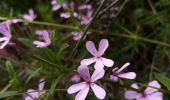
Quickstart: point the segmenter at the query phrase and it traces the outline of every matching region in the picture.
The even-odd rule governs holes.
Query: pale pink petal
[[[57,5],[53,5],[52,10],[52,11],[56,11],[60,9],[61,7],[61,5],[55,4]]]
[[[118,67],[117,67],[111,70],[113,71],[111,72],[115,73],[118,69]]]
[[[85,65],[89,65],[95,62],[97,60],[93,58],[86,58],[88,59],[83,59],[81,62],[81,64]]]
[[[105,72],[103,69],[101,70],[95,70],[92,76],[91,77],[91,81],[94,82],[103,77]]]
[[[126,73],[122,73],[118,75],[118,77],[128,79],[135,79],[136,77],[136,73],[132,72],[128,72]]]
[[[95,64],[94,66],[95,70],[100,70],[104,69],[104,65],[102,60],[100,59],[98,59]]]
[[[127,91],[126,91],[124,96],[125,96],[126,99],[130,99],[130,100],[134,99],[138,99],[136,98],[141,97],[142,94],[139,93],[135,91],[129,90]]]
[[[66,18],[70,18],[71,16],[70,12],[64,12],[66,13],[62,13],[61,12],[60,17]]]
[[[85,83],[87,82],[82,82],[77,84],[76,84],[69,87],[67,91],[69,94],[72,94],[77,92],[85,88],[87,84]]]
[[[95,46],[93,42],[91,41],[87,41],[86,43],[86,47],[89,52],[94,56],[97,56],[97,51]]]
[[[27,92],[28,96],[31,96],[33,98],[39,98],[40,97],[39,92],[36,91],[32,89],[29,89]]]
[[[90,77],[89,68],[85,65],[80,65],[77,70],[81,77],[86,81],[90,81]]]
[[[44,42],[38,41],[33,41],[33,44],[37,46],[35,47],[42,48],[47,46],[48,45]]]
[[[135,89],[139,89],[139,86],[138,85],[134,83],[134,84],[131,85],[131,87]]]
[[[112,67],[114,63],[113,60],[110,59],[102,58],[103,64],[107,67]]]
[[[99,44],[99,48],[98,53],[100,56],[103,55],[107,48],[108,48],[109,44],[107,39],[102,39]]]
[[[159,91],[157,89],[149,87],[148,86],[145,90],[145,91],[146,94],[150,94],[154,92]],[[155,80],[153,81],[148,84],[148,85],[153,87],[160,88],[161,88],[160,84],[156,81]]]
[[[94,93],[98,99],[104,99],[106,95],[106,93],[104,89],[93,83],[91,84],[90,84],[92,89]]]
[[[112,80],[114,82],[118,82],[118,77],[113,75],[110,75],[110,80]]]
[[[9,43],[10,39],[7,39],[6,41],[5,39],[3,43],[0,43],[1,45],[0,44],[0,49],[2,49]],[[2,38],[1,37],[1,39],[2,39]]]
[[[45,81],[43,78],[41,79],[40,79],[38,87],[38,90],[42,91],[44,89]]]
[[[90,88],[89,85],[85,85],[87,86],[85,87],[76,95],[75,100],[85,100],[86,97],[88,93]]]
[[[118,71],[117,69],[117,73],[121,72],[123,70],[131,64],[129,63],[125,63]]]
[[[9,21],[5,21],[5,22],[0,23],[0,33],[4,35],[5,36],[11,36],[10,25]]]
[[[151,100],[163,100],[163,94],[160,92],[156,92],[150,95],[148,95],[148,99]]]

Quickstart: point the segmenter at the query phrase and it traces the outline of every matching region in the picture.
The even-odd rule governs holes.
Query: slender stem
[[[80,30],[80,28],[78,27],[66,25],[64,25],[53,23],[46,22],[36,21],[29,21],[21,19],[20,18],[21,22],[24,22],[32,24],[42,25],[51,26],[59,28],[67,29],[76,30]],[[4,17],[0,17],[0,20],[8,20],[11,18]]]
[[[80,40],[78,41],[71,54],[70,58],[71,60],[74,55],[76,51],[76,50],[80,44],[80,43],[82,40],[86,35],[93,22],[96,18],[104,5],[105,4],[107,0],[102,0],[100,5],[95,12],[92,18],[92,19],[88,25],[86,26],[82,36]]]

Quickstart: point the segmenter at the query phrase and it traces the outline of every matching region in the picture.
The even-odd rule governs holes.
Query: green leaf
[[[9,82],[13,85],[18,86],[19,84],[19,82],[17,74],[15,71],[11,62],[7,60],[5,63],[6,67],[9,77],[10,81]]]
[[[0,92],[0,98],[3,98],[13,96],[18,95],[20,93],[17,91],[8,91],[4,92]]]
[[[70,46],[66,43],[64,43],[60,48],[57,54],[58,57],[60,57],[64,50],[68,48]]]
[[[170,90],[170,79],[158,73],[154,73],[156,79],[160,82],[169,90]]]
[[[54,80],[51,86],[49,91],[48,96],[50,95],[54,95],[53,94],[55,90],[55,88],[59,81],[62,77],[64,75],[60,75],[55,81]]]
[[[32,73],[27,79],[25,84],[26,84],[35,76],[42,70],[42,67],[39,68],[32,72]]]

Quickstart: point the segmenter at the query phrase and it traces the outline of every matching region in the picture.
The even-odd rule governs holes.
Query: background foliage
[[[67,94],[66,89],[72,84],[70,80],[71,75],[75,74],[80,61],[85,58],[90,57],[90,56],[85,47],[85,42],[88,40],[93,40],[97,45],[99,41],[104,38],[108,39],[110,46],[104,56],[112,59],[116,62],[114,66],[120,66],[129,61],[132,65],[127,70],[137,72],[137,77],[135,81],[146,85],[149,81],[157,79],[162,83],[162,89],[168,91],[169,87],[170,67],[170,39],[170,0],[165,0],[120,0],[112,7],[117,7],[120,9],[113,11],[110,9],[100,14],[93,22],[90,28],[91,33],[82,41],[76,51],[76,55],[70,59],[71,53],[77,42],[72,39],[71,32],[75,30],[59,27],[55,27],[46,25],[36,24],[23,25],[22,23],[13,25],[12,28],[13,40],[17,42],[17,47],[11,47],[9,46],[2,50],[0,50],[0,97],[5,97],[4,100],[22,100],[23,94],[27,89],[32,88],[37,89],[38,80],[43,76],[46,80],[46,86],[47,92],[43,99],[54,100],[54,99],[61,100],[67,99],[71,100],[75,97]],[[68,20],[63,19],[58,16],[60,11],[52,12],[50,2],[49,0],[0,0],[0,16],[10,18],[21,18],[24,13],[26,13],[29,8],[33,8],[38,16],[37,21],[59,24],[64,25],[72,26],[81,30],[84,30],[85,26],[81,26],[79,22],[76,19],[72,18]],[[34,31],[38,29],[51,29],[55,31],[51,35],[52,45],[48,48],[39,49],[32,45],[32,41],[37,38]],[[111,69],[109,68],[106,73],[105,78],[99,82],[105,89],[107,93],[106,100],[123,100],[124,90],[121,86],[117,95],[113,92],[118,90],[114,88],[114,84],[106,81],[111,73]],[[94,9],[99,8],[100,0],[85,0],[90,4],[92,4]],[[108,0],[103,8],[101,12],[108,7],[112,0]],[[170,100],[170,95],[164,92],[164,100]],[[84,0],[72,0],[78,5],[86,1]],[[129,81],[123,80],[125,85],[129,85],[134,81]],[[87,100],[92,100],[96,99],[91,93]]]

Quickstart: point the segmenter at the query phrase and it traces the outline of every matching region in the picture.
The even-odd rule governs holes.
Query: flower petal
[[[87,84],[85,83],[87,82],[82,82],[77,84],[76,84],[69,87],[67,90],[68,93],[71,94],[75,93],[85,88]]]
[[[125,96],[126,99],[131,99],[129,100],[133,99],[136,99],[142,95],[142,94],[139,93],[135,91],[129,90],[127,91],[126,91],[124,96]]]
[[[62,13],[61,12],[60,17],[65,18],[70,18],[71,16],[70,12],[64,12],[66,13]]]
[[[87,85],[76,95],[75,100],[85,100],[86,97],[88,93],[90,88],[89,85]]]
[[[91,77],[91,81],[94,82],[99,79],[103,77],[105,72],[103,69],[101,70],[95,70],[92,76]]]
[[[112,67],[114,63],[113,60],[104,58],[102,58],[103,64],[108,67]]]
[[[129,63],[125,63],[118,71],[117,69],[117,73],[121,72],[123,70],[131,64]]]
[[[37,48],[42,48],[47,46],[45,42],[37,41],[33,41],[33,44],[36,45]]]
[[[90,81],[90,77],[89,68],[85,65],[80,65],[77,70],[81,77],[86,81]]]
[[[95,62],[97,60],[93,58],[86,58],[88,59],[83,59],[81,62],[81,64],[85,65],[89,65]]]
[[[148,86],[145,90],[146,95],[147,94],[150,94],[154,92],[159,91],[157,89],[149,87]],[[147,85],[154,87],[159,88],[161,88],[160,84],[155,80],[151,82]]]
[[[86,49],[94,56],[98,55],[97,54],[97,51],[95,46],[93,42],[91,41],[87,41],[86,44]]]
[[[163,94],[160,92],[156,92],[150,95],[148,95],[148,100],[163,100]]]
[[[9,21],[5,21],[1,23],[0,24],[0,33],[4,35],[5,36],[11,36],[10,28],[10,24]]]
[[[99,44],[99,48],[98,53],[99,55],[103,55],[107,48],[108,48],[109,44],[107,39],[102,39]]]
[[[43,78],[41,79],[40,79],[38,87],[39,90],[42,91],[44,89],[45,81]]]
[[[103,70],[104,66],[102,61],[99,59],[98,59],[95,64],[94,66],[95,70]]]
[[[132,72],[127,72],[129,73],[123,73],[118,75],[118,77],[128,79],[135,79],[136,77],[136,73]]]
[[[139,86],[138,85],[134,83],[134,84],[131,85],[131,87],[135,89],[139,89]]]
[[[91,84],[90,84],[92,89],[94,93],[98,99],[104,99],[106,95],[106,93],[104,89],[93,83]]]
[[[30,89],[28,90],[27,91],[28,96],[35,99],[35,98],[39,98],[40,97],[39,92],[35,91],[37,90]]]

